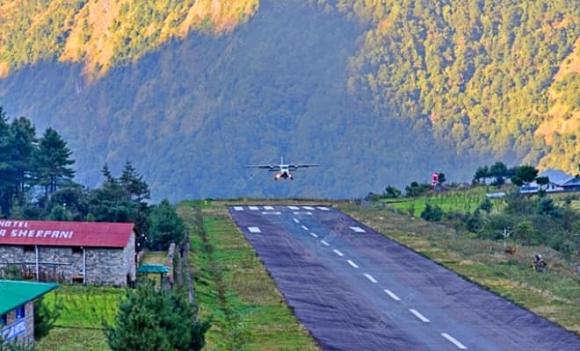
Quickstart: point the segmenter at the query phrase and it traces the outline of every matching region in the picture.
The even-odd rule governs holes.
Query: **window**
[[[6,325],[7,323],[7,314],[2,314],[4,315],[0,315],[0,327]]]
[[[35,251],[35,247],[30,245],[26,246],[24,246],[23,249],[24,253],[34,253]]]
[[[75,254],[81,254],[82,252],[82,248],[80,247],[73,247],[72,249],[72,253]]]
[[[25,305],[21,305],[23,306],[19,306],[16,310],[16,320],[24,318],[26,314],[25,309]]]

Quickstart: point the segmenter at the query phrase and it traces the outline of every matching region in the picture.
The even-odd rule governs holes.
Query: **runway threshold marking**
[[[321,240],[321,243],[326,246],[329,246],[330,244],[324,240]]]
[[[441,333],[442,336],[446,339],[452,343],[457,347],[462,350],[464,350],[468,348],[459,341],[450,335],[446,333]]]
[[[243,211],[243,207],[239,206],[235,206],[234,209],[236,211]]]
[[[309,229],[307,226],[303,225],[302,224],[301,228],[306,231],[310,230]]]
[[[303,212],[298,211],[297,212],[293,212],[294,215],[307,215],[312,216],[312,212],[308,211],[301,211]]]
[[[301,222],[296,218],[293,218],[293,221],[298,224],[299,223]]]
[[[413,309],[409,309],[410,312],[423,322],[426,323],[430,322],[430,320],[428,319],[419,312],[417,310]]]
[[[259,210],[259,207],[257,206],[250,206],[248,207],[249,209],[254,211]]]
[[[281,215],[281,212],[277,211],[265,211],[260,213],[263,215]]]
[[[291,210],[298,210],[301,208],[294,206],[289,206],[287,207]]]
[[[314,208],[310,206],[303,206],[303,208],[310,211],[314,210]]]
[[[314,238],[318,238],[318,235],[316,233],[310,232],[310,235],[314,237]]]
[[[377,280],[371,275],[367,273],[364,273],[364,275],[370,282],[371,280],[371,282],[376,284],[377,282]]]
[[[320,206],[321,207],[316,207],[320,210],[325,211],[329,211],[329,208],[328,207],[324,207]]]
[[[391,291],[387,289],[385,289],[384,292],[390,296],[390,297],[396,301],[400,301],[400,298],[395,294]]]
[[[349,264],[350,265],[355,268],[359,268],[359,266],[351,260],[347,260],[347,261]]]
[[[270,206],[264,206],[264,209],[267,210],[274,210],[274,207]]]
[[[355,232],[360,233],[364,233],[365,231],[365,230],[357,226],[352,226],[349,228]]]
[[[261,231],[259,227],[248,227],[249,232],[254,233],[261,233]]]
[[[334,249],[333,252],[339,256],[342,257],[344,256],[343,253],[338,250]]]

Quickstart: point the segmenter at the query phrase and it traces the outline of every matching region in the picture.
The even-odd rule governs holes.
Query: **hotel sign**
[[[46,228],[44,229],[36,227],[34,229],[30,228],[28,221],[6,220],[0,220],[0,238],[39,238],[62,239],[72,239],[74,235],[74,231],[70,230],[53,230]]]

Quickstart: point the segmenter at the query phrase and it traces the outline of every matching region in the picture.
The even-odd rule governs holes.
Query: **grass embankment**
[[[112,322],[116,314],[119,304],[125,293],[125,289],[76,286],[69,286],[63,285],[57,290],[47,295],[44,300],[51,308],[56,303],[62,305],[61,314],[55,325],[48,335],[37,344],[39,350],[69,351],[94,351],[109,350],[102,327],[103,322]]]
[[[207,343],[206,350],[319,350],[314,341],[296,320],[253,250],[229,218],[225,207],[217,205],[204,206],[200,209],[203,214],[203,231],[196,223],[196,214],[190,203],[179,206],[179,213],[186,222],[191,234],[191,258],[196,277],[195,284],[196,296],[202,318],[212,318],[212,326],[206,335]]]
[[[453,229],[440,224],[435,224],[411,217],[398,214],[389,209],[348,205],[341,205],[342,210],[389,237],[411,248],[429,258],[511,300],[575,332],[580,332],[580,280],[573,269],[580,263],[579,257],[565,258],[559,253],[547,247],[529,247],[509,244],[516,247],[515,254],[506,254],[502,243],[488,240],[480,240],[457,234]],[[546,258],[550,268],[548,272],[538,273],[531,268],[531,260],[535,252],[541,252]]]

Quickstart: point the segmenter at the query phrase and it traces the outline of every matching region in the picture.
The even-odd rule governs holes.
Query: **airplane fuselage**
[[[286,179],[293,180],[293,178],[294,178],[289,169],[289,166],[287,165],[280,165],[280,170],[275,174],[274,179],[275,180],[288,180]]]

